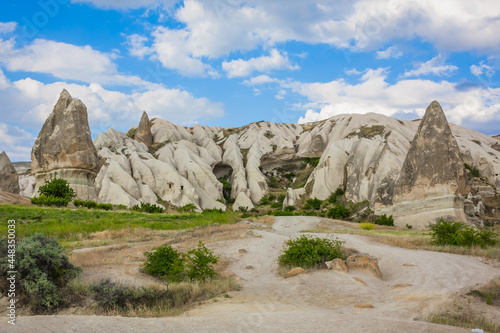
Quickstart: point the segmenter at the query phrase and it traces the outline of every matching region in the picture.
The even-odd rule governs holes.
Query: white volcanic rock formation
[[[19,179],[16,171],[7,154],[3,150],[0,154],[0,191],[16,194],[20,194]]]
[[[461,198],[470,192],[464,164],[457,142],[451,131],[443,111],[438,102],[434,101],[428,107],[410,147],[397,180],[394,186],[394,192],[392,196],[392,206],[389,210],[396,218],[395,222],[401,226],[407,224],[419,227],[425,227],[441,218],[467,222]]]
[[[135,134],[135,139],[138,141],[143,143],[148,146],[152,144],[153,143],[153,139],[150,125],[150,121],[148,116],[146,112],[143,112],[139,125]]]
[[[32,172],[36,179],[35,194],[39,188],[47,180],[58,178],[66,179],[75,192],[78,198],[83,199],[95,200],[97,197],[94,180],[99,168],[97,153],[92,141],[88,122],[86,106],[78,99],[72,98],[68,91],[63,90],[52,112],[45,122],[36,140],[31,154],[32,164]]]

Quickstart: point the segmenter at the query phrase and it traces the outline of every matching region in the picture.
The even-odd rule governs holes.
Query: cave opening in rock
[[[232,188],[231,184],[233,169],[230,165],[222,163],[218,163],[220,164],[215,165],[213,171],[214,174],[217,178],[223,185],[223,195],[227,203],[230,200],[231,196],[231,192]]]

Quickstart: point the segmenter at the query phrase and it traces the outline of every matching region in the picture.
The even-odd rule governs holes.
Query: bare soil
[[[307,273],[286,279],[279,272],[276,260],[286,240],[298,235],[299,231],[315,229],[322,219],[314,217],[276,217],[272,228],[242,229],[231,230],[219,240],[216,231],[207,247],[224,257],[224,268],[233,272],[241,278],[241,290],[230,294],[230,298],[221,297],[205,303],[179,316],[160,318],[131,318],[73,315],[37,316],[19,316],[16,327],[10,327],[5,319],[0,322],[0,331],[31,332],[307,332],[470,332],[470,330],[424,322],[427,317],[447,309],[457,311],[465,307],[456,301],[471,289],[476,289],[500,276],[500,270],[471,257],[445,253],[397,248],[382,244],[361,235],[335,234],[346,246],[378,258],[383,281],[364,271],[351,271],[347,274],[329,270],[312,270]],[[160,240],[148,242],[79,250],[74,253],[72,259],[83,263],[83,278],[88,281],[107,276],[124,283],[139,285],[154,282],[139,271],[143,251],[159,245]],[[498,308],[491,307],[472,300],[475,309],[493,318],[500,318]],[[94,258],[96,265],[81,255],[86,252]]]

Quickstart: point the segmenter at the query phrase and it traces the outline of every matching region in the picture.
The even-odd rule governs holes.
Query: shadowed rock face
[[[393,202],[396,216],[403,216],[420,214],[417,225],[424,226],[438,219],[451,217],[456,220],[464,220],[463,203],[455,196],[470,193],[464,165],[457,142],[452,133],[443,111],[438,102],[433,101],[427,109],[411,145],[394,188]],[[406,217],[405,223],[412,224]]]
[[[32,163],[32,172],[36,179],[35,194],[39,193],[38,189],[47,180],[58,178],[66,179],[80,199],[93,200],[97,198],[94,182],[95,176],[99,170],[98,155],[91,138],[86,107],[79,99],[72,98],[68,91],[63,90],[56,105],[44,124],[33,147],[31,155]]]
[[[9,193],[18,194],[20,193],[19,182],[18,176],[15,169],[6,153],[3,150],[0,154],[0,191],[4,191]]]
[[[135,139],[140,142],[144,143],[145,145],[150,146],[153,142],[153,137],[151,132],[150,121],[148,116],[146,112],[143,112],[140,122],[135,135]]]

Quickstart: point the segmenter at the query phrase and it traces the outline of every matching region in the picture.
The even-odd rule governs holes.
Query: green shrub
[[[346,218],[350,216],[350,211],[342,205],[338,204],[335,204],[334,207],[330,208],[327,213],[327,217],[329,218],[336,219],[342,219]]]
[[[309,164],[314,167],[316,167],[319,163],[320,158],[305,158],[304,161],[304,163]]]
[[[152,204],[141,202],[140,205],[136,205],[132,207],[132,210],[140,212],[151,213],[162,213],[164,212],[164,208],[156,205],[154,204]]]
[[[217,274],[214,269],[213,265],[217,264],[219,256],[215,256],[213,252],[205,247],[205,246],[200,240],[197,247],[188,251],[188,259],[187,268],[186,272],[188,277],[192,280],[205,281],[205,280],[214,278]]]
[[[42,234],[33,234],[35,235],[23,239],[17,243],[15,258],[16,281],[18,285],[17,295],[25,299],[35,313],[52,310],[65,304],[61,291],[72,278],[76,277],[81,270],[70,263],[62,248],[55,239],[48,238]],[[5,282],[7,271],[13,270],[9,267],[7,252],[7,241],[4,237],[0,242],[0,274]],[[2,292],[4,295],[9,291],[2,287]]]
[[[274,209],[278,209],[282,208],[282,203],[278,202],[273,202],[270,207]]]
[[[303,209],[310,210],[317,210],[321,209],[322,201],[316,198],[311,198],[307,199],[305,204],[303,207]]]
[[[334,193],[332,193],[328,199],[328,202],[332,204],[336,203],[338,198],[343,196],[345,193],[346,192],[341,189],[342,188],[338,188]]]
[[[197,248],[189,250],[187,254],[180,253],[167,244],[165,244],[149,252],[145,252],[146,259],[142,267],[143,271],[150,275],[164,279],[169,282],[180,282],[188,278],[192,280],[204,281],[208,279],[211,279],[217,275],[213,266],[218,263],[219,256],[215,256],[213,252],[206,248],[204,244],[200,241]]]
[[[99,204],[98,203],[96,207],[97,209],[108,210],[112,210],[113,208],[112,204],[106,203],[100,203]]]
[[[167,244],[165,244],[151,251],[144,253],[146,258],[142,268],[147,274],[167,280],[169,282],[176,282],[183,281],[186,275],[185,271],[184,254],[177,251]]]
[[[60,207],[63,206],[67,206],[71,200],[70,198],[61,198],[52,196],[40,195],[41,196],[31,198],[31,203],[36,205],[43,206],[41,205],[52,206],[56,206]]]
[[[291,182],[292,182],[294,177],[296,177],[296,174],[292,172],[288,173],[287,173],[283,175],[283,176]]]
[[[375,224],[380,225],[390,226],[394,226],[394,220],[392,215],[391,214],[388,218],[385,213],[375,220]]]
[[[373,230],[375,227],[375,225],[370,223],[361,223],[360,225],[360,229],[363,230]]]
[[[192,213],[196,212],[197,208],[196,207],[193,203],[190,203],[178,208],[178,212],[187,213]]]
[[[451,221],[445,221],[442,219],[435,224],[430,226],[432,243],[438,245],[447,245],[468,247],[477,246],[484,247],[497,244],[497,234],[491,230],[483,229],[478,229],[472,226],[469,226],[461,222]]]
[[[282,209],[286,212],[291,212],[295,210],[296,208],[293,206],[287,206]]]
[[[52,197],[61,198],[72,199],[76,196],[73,190],[65,179],[60,179],[56,178],[49,181],[45,181],[44,185],[39,188],[39,194],[47,197],[52,196]]]
[[[467,165],[469,164],[464,164],[465,168],[466,169],[470,170],[470,176],[473,177],[480,177],[479,170],[473,166]]]
[[[317,266],[327,261],[342,257],[340,241],[330,238],[324,238],[314,237],[307,235],[303,235],[297,238],[287,241],[286,248],[281,253],[278,259],[278,264],[282,266],[308,268]]]

